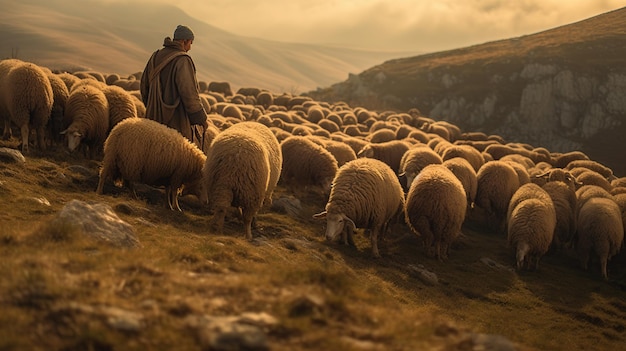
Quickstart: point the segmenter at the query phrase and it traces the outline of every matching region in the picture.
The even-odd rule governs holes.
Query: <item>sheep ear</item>
[[[326,218],[327,212],[328,211],[323,211],[323,212],[316,214],[313,215],[313,218],[318,219],[322,219]]]
[[[536,175],[535,177],[538,178],[542,178],[547,177],[550,173],[549,169],[548,171],[545,172],[541,174]]]

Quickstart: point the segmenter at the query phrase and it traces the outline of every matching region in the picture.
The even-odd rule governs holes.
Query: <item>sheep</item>
[[[408,189],[416,176],[418,175],[423,168],[430,164],[439,164],[443,163],[441,156],[426,146],[419,146],[419,145],[411,148],[403,154],[398,169],[398,173],[406,178],[406,188]]]
[[[507,163],[499,160],[486,162],[477,173],[477,191],[474,210],[480,209],[484,211],[486,219],[490,226],[498,232],[503,233],[505,229],[505,221],[509,203],[512,196],[520,186],[518,176],[514,168]]]
[[[241,212],[246,239],[252,240],[252,224],[265,199],[272,196],[267,194],[271,189],[272,177],[276,177],[275,160],[271,161],[272,157],[268,141],[277,141],[269,136],[264,125],[252,121],[246,124],[237,124],[219,133],[210,146],[203,170],[205,189],[210,209],[214,212],[213,225],[218,233],[222,233],[226,211],[232,206],[238,208]]]
[[[109,106],[105,95],[102,90],[90,85],[83,85],[73,89],[68,98],[64,115],[65,120],[69,122],[69,127],[60,133],[67,136],[68,149],[73,152],[83,141],[89,148],[89,152],[92,159],[97,153],[101,152],[105,140],[109,131]]]
[[[427,166],[422,170],[411,184],[406,197],[404,212],[406,222],[415,234],[422,237],[427,252],[430,257],[436,256],[439,261],[447,260],[449,246],[461,233],[461,227],[466,215],[467,203],[466,194],[462,184],[450,170],[441,164],[432,164]]]
[[[403,141],[394,140],[381,143],[370,143],[365,146],[357,153],[357,157],[361,158],[362,157],[374,158],[382,161],[391,167],[394,172],[398,172],[400,166],[400,162],[403,156],[412,146],[410,143]]]
[[[48,122],[48,128],[49,140],[53,143],[62,143],[62,135],[60,134],[67,126],[63,124],[65,122],[63,117],[66,103],[69,96],[69,91],[66,85],[59,76],[51,72],[46,72],[53,91],[53,103],[51,113]]]
[[[587,170],[582,172],[576,176],[576,181],[581,184],[586,185],[597,185],[610,192],[613,187],[609,181],[599,173],[595,171],[591,170]]]
[[[613,171],[609,168],[596,161],[590,160],[574,160],[569,162],[564,169],[571,170],[578,167],[582,167],[596,172],[600,174],[609,181],[611,181],[616,178],[613,174]]]
[[[505,162],[515,169],[516,172],[518,176],[519,184],[520,186],[525,184],[530,183],[530,176],[528,172],[525,167],[521,164],[517,162],[513,161],[505,161],[502,159],[500,159],[501,162]]]
[[[283,158],[280,144],[275,136],[269,128],[259,123],[250,121],[247,121],[236,124],[226,130],[231,129],[231,131],[239,131],[243,133],[247,131],[256,135],[263,141],[264,145],[268,151],[268,155],[270,164],[270,172],[267,190],[266,191],[264,200],[264,204],[271,205],[272,203],[272,196],[280,177],[282,169]]]
[[[263,106],[266,109],[274,103],[274,99],[273,95],[269,92],[265,91],[261,91],[257,96],[257,105]]]
[[[374,144],[374,143],[378,143],[378,144],[396,140],[396,132],[392,130],[384,128],[383,128],[370,133],[367,137],[366,135],[366,140]]]
[[[529,199],[536,199],[546,203],[552,203],[550,195],[540,186],[536,184],[532,183],[527,183],[519,186],[513,195],[510,200],[507,208],[506,223],[509,224],[512,214],[513,210],[522,202]]]
[[[71,73],[64,72],[62,73],[58,73],[58,77],[62,79],[66,85],[68,89],[70,92],[73,86],[81,81],[81,79],[71,74]]]
[[[462,184],[466,194],[468,211],[472,208],[476,197],[477,189],[477,175],[472,166],[467,160],[461,157],[456,157],[443,161],[442,164],[452,172],[459,180]]]
[[[29,136],[31,126],[36,132],[36,146],[43,151],[46,147],[45,138],[47,124],[52,110],[54,97],[52,87],[47,75],[42,68],[32,63],[15,60],[2,61],[4,67],[0,69],[3,73],[0,77],[0,113],[9,113],[4,116],[4,137],[8,138],[11,133],[11,121],[20,129],[22,142],[21,149],[23,153],[27,153],[29,148]]]
[[[477,172],[484,163],[484,159],[481,153],[476,149],[470,146],[464,145],[455,145],[453,144],[446,148],[441,155],[443,161],[450,159],[454,157],[461,157],[466,159],[472,166],[476,172]]]
[[[547,193],[533,183],[528,183],[517,190],[523,192],[526,186],[535,186],[544,193],[543,195],[548,198],[548,202],[542,199],[531,197],[518,203],[517,205],[509,209],[511,215],[508,222],[507,233],[507,239],[509,247],[515,251],[517,270],[528,269],[537,270],[540,258],[548,251],[552,242],[556,223],[556,213],[554,206]]]
[[[548,194],[552,200],[556,213],[556,225],[553,240],[553,247],[558,250],[571,243],[576,232],[576,222],[577,200],[575,192],[567,183],[560,181],[550,181],[541,186]]]
[[[370,230],[371,251],[374,257],[381,257],[378,247],[378,238],[384,237],[389,225],[395,222],[402,213],[404,206],[404,193],[393,170],[383,162],[375,159],[363,158],[348,162],[339,169],[332,183],[332,189],[324,211],[315,215],[317,219],[326,218],[327,222],[326,235],[327,240],[334,240],[342,232],[344,244],[354,244],[352,237],[353,230],[357,228],[365,228]]]
[[[109,132],[116,125],[124,119],[132,117],[138,117],[136,105],[131,94],[121,88],[114,86],[104,86],[102,90],[107,100],[109,108]]]
[[[282,181],[288,185],[293,186],[310,186],[319,187],[326,194],[330,191],[330,187],[338,169],[338,165],[337,161],[329,151],[304,136],[290,136],[281,142],[281,149],[283,157],[283,163],[281,177]]]
[[[112,180],[117,183],[121,180],[130,188],[135,198],[137,197],[132,182],[140,182],[148,185],[165,187],[166,206],[171,210],[181,211],[178,201],[179,188],[184,187],[185,192],[196,195],[202,200],[204,195],[202,191],[202,171],[206,158],[203,152],[174,129],[149,119],[134,117],[125,119],[116,125],[110,133],[105,142],[103,159],[96,194],[103,194],[105,181]]]
[[[584,185],[579,188],[575,192],[577,200],[577,211],[576,209],[577,217],[580,212],[580,210],[585,203],[592,198],[600,197],[601,198],[606,198],[614,201],[614,196],[612,195],[602,187],[595,185]]]
[[[515,162],[520,164],[526,168],[527,170],[531,168],[536,166],[535,162],[530,159],[529,157],[518,154],[508,154],[499,159],[503,161]]]
[[[577,220],[577,235],[576,250],[578,254],[582,268],[586,270],[588,267],[590,254],[594,253],[599,259],[602,277],[606,280],[608,279],[607,266],[608,260],[619,252],[623,244],[624,234],[624,230],[621,211],[617,203],[613,199],[598,197],[594,197],[587,200],[580,209]]]
[[[326,140],[324,144],[325,149],[327,150],[334,156],[338,163],[338,167],[342,166],[348,162],[356,159],[357,157],[355,151],[351,147],[344,143],[332,140]]]
[[[334,122],[328,119],[324,118],[317,122],[318,125],[331,133],[337,132],[341,130],[339,126]]]
[[[566,168],[569,163],[575,160],[588,160],[590,159],[587,155],[580,151],[572,151],[557,155],[553,155],[550,163],[556,168]]]
[[[209,92],[215,92],[223,94],[223,96],[228,97],[229,97],[233,95],[229,82],[210,82],[207,88]]]

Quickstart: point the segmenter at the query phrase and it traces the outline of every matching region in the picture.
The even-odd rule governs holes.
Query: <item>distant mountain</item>
[[[330,87],[307,93],[318,100],[336,101],[341,100],[353,105],[379,110],[388,109],[405,110],[416,108],[429,117],[453,122],[468,131],[482,131],[503,136],[506,140],[523,142],[545,147],[552,151],[582,150],[597,160],[611,166],[619,175],[626,176],[626,154],[623,150],[626,131],[626,7],[582,21],[535,34],[448,51],[387,61]]]
[[[196,63],[199,79],[206,81],[228,81],[235,89],[242,86],[264,88],[276,92],[302,92],[329,85],[346,78],[350,72],[360,72],[387,59],[406,56],[410,53],[375,52],[315,45],[284,43],[234,35],[191,17],[175,6],[159,4],[149,5],[145,2],[120,2],[112,3],[101,0],[24,0],[20,1],[0,0],[0,58],[15,57],[52,68],[65,69],[90,69],[106,73],[130,74],[142,70],[151,53],[162,46],[164,37],[172,35],[177,24],[187,24],[195,31],[196,39],[190,52]]]

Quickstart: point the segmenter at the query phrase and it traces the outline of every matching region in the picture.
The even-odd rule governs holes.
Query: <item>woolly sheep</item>
[[[597,185],[610,192],[613,187],[609,181],[599,173],[592,170],[588,170],[583,172],[576,176],[576,181],[581,184],[586,185]]]
[[[266,91],[263,91],[258,94],[257,99],[257,104],[267,109],[269,106],[273,105],[274,101],[274,97],[271,93]]]
[[[579,188],[575,192],[577,200],[577,208],[576,212],[578,217],[580,210],[584,204],[588,201],[593,198],[598,198],[596,197],[611,199],[609,200],[614,200],[614,196],[612,195],[602,187],[595,185],[584,185]]]
[[[545,196],[548,197],[548,202],[542,199],[534,198],[529,198],[520,202],[510,210],[512,216],[508,222],[507,235],[508,244],[515,252],[517,269],[537,269],[539,264],[539,260],[549,249],[553,239],[554,231],[556,224],[556,213],[554,206],[546,192]],[[524,191],[525,186],[536,186],[540,189],[536,184],[530,183],[523,186],[517,191]]]
[[[551,162],[555,168],[566,168],[569,163],[575,160],[588,160],[590,159],[587,155],[580,151],[572,151],[570,152],[562,153],[557,156],[553,156]]]
[[[233,95],[231,88],[230,83],[226,82],[210,82],[207,88],[209,92],[215,92],[223,94],[223,96],[228,97]]]
[[[525,184],[530,183],[530,176],[528,172],[525,167],[521,164],[517,162],[513,161],[504,161],[500,159],[501,162],[505,162],[514,168],[518,176],[519,184],[520,186]]]
[[[323,128],[331,133],[337,132],[341,130],[339,126],[334,122],[328,119],[324,118],[317,122],[317,124]]]
[[[249,124],[245,125],[237,124],[219,133],[210,146],[203,170],[205,189],[210,209],[214,211],[213,223],[217,232],[222,233],[226,211],[232,206],[238,208],[241,212],[246,238],[252,240],[252,224],[265,199],[272,196],[267,194],[271,189],[272,164],[270,152],[265,131],[261,134],[260,130],[268,128],[253,121],[254,125]]]
[[[374,144],[377,143],[382,143],[391,141],[396,140],[396,135],[395,131],[389,129],[383,128],[385,129],[380,129],[370,133],[366,138],[369,142]]]
[[[65,115],[65,120],[70,122],[68,128],[61,133],[67,136],[68,147],[70,151],[74,151],[81,143],[87,144],[91,158],[94,158],[97,153],[101,152],[105,140],[109,131],[109,106],[105,95],[100,89],[90,85],[83,85],[72,90],[66,104]]]
[[[565,182],[559,181],[550,181],[545,184],[542,187],[548,194],[552,200],[556,213],[556,224],[553,241],[553,247],[560,249],[571,243],[576,232],[576,220],[577,202],[576,195],[573,189],[568,186]]]
[[[357,158],[356,154],[352,148],[348,145],[344,143],[332,140],[326,140],[324,146],[326,150],[327,150],[334,156],[338,163],[338,167],[342,166],[350,161],[354,160]]]
[[[348,162],[339,169],[333,181],[332,189],[324,212],[314,215],[315,218],[326,218],[327,222],[326,236],[327,240],[333,240],[342,232],[344,243],[353,243],[352,236],[353,230],[357,228],[365,228],[370,230],[371,249],[374,257],[380,257],[378,246],[378,238],[384,237],[389,225],[396,221],[402,212],[404,204],[404,193],[392,169],[384,163],[376,159],[362,158]]]
[[[448,248],[461,233],[461,227],[466,215],[467,203],[465,191],[461,183],[453,173],[443,165],[437,164],[432,164],[427,166],[422,170],[411,184],[406,197],[404,212],[406,222],[416,235],[421,236],[429,256],[444,260],[448,258]]]
[[[513,210],[522,202],[529,199],[536,199],[546,203],[552,203],[551,197],[543,188],[536,184],[532,183],[527,183],[520,186],[515,192],[511,198],[508,205],[507,210],[506,222],[509,223],[512,215]]]
[[[283,157],[283,164],[281,178],[287,185],[294,186],[312,186],[321,188],[323,192],[327,194],[330,190],[331,183],[336,174],[338,167],[337,161],[329,151],[304,136],[290,136],[281,142],[281,149]]]
[[[612,199],[599,197],[593,197],[584,203],[579,212],[577,222],[577,239],[576,248],[581,264],[584,269],[588,269],[589,258],[592,253],[599,258],[601,274],[604,279],[608,279],[607,266],[608,260],[619,252],[623,244],[624,234],[624,229],[622,221],[622,214],[620,209],[616,202]]]
[[[403,156],[412,146],[409,142],[395,140],[379,143],[371,143],[365,146],[357,153],[357,158],[365,157],[377,159],[384,162],[391,167],[394,172],[398,172],[400,166],[400,162]]]
[[[465,159],[461,157],[455,157],[444,161],[442,164],[452,172],[459,180],[465,190],[468,210],[473,206],[476,197],[477,189],[477,175],[470,163]]]
[[[125,119],[114,127],[107,138],[104,147],[104,156],[100,173],[100,177],[96,192],[102,195],[105,182],[112,180],[117,183],[121,180],[126,183],[136,197],[133,186],[133,182],[138,182],[154,186],[165,186],[165,204],[171,209],[181,211],[178,201],[179,188],[184,187],[185,192],[193,194],[202,199],[202,171],[206,158],[205,154],[175,130],[152,120],[134,117]]]
[[[406,177],[406,188],[408,189],[416,176],[420,173],[422,169],[431,164],[439,164],[443,163],[441,156],[426,146],[419,146],[419,145],[411,148],[404,153],[401,159],[398,169],[398,173],[402,176]]]
[[[513,195],[520,186],[518,176],[514,168],[507,163],[502,161],[495,160],[487,162],[481,167],[477,173],[477,193],[475,203],[475,209],[482,209],[485,213],[488,224],[499,233],[503,233],[505,229],[505,221],[509,203]]]
[[[600,174],[605,178],[610,181],[615,178],[611,169],[596,161],[590,160],[574,160],[569,162],[565,168],[565,169],[570,170],[577,167],[583,167],[596,172]]]
[[[473,147],[465,145],[451,145],[445,149],[441,155],[443,161],[456,157],[461,157],[466,159],[472,166],[476,172],[477,172],[484,163],[484,159],[481,153]]]
[[[518,163],[526,168],[527,170],[531,168],[536,166],[535,162],[530,159],[529,157],[518,154],[508,154],[499,159],[502,161],[507,161],[514,162]]]
[[[46,147],[45,137],[47,124],[52,110],[54,97],[52,87],[47,75],[42,68],[32,63],[15,60],[4,60],[0,69],[0,114],[0,118],[4,118],[4,138],[10,137],[11,131],[11,121],[20,129],[22,146],[21,147],[23,153],[28,153],[30,128],[32,127],[36,132],[36,146],[43,151]]]
[[[138,117],[136,105],[131,94],[121,88],[114,86],[104,86],[102,90],[107,100],[109,108],[109,131],[116,125],[124,119],[132,117]]]

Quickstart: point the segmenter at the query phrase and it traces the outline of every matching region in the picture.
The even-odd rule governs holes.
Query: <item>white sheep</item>
[[[581,264],[584,269],[588,269],[589,258],[592,253],[599,258],[601,274],[604,279],[608,279],[607,266],[608,260],[619,252],[623,244],[624,234],[624,230],[621,211],[614,199],[601,197],[592,197],[585,202],[580,209],[577,220],[577,236],[576,249],[578,253]]]
[[[0,118],[4,118],[4,138],[10,137],[11,131],[11,122],[20,129],[22,144],[21,148],[23,153],[28,152],[30,130],[31,126],[36,132],[37,138],[37,147],[42,150],[46,148],[45,137],[47,124],[51,113],[54,99],[52,87],[45,71],[40,67],[32,63],[12,59],[10,60],[3,60],[0,69]]]
[[[248,126],[241,127],[237,124],[219,133],[211,144],[203,170],[206,196],[208,200],[209,208],[214,212],[213,225],[217,232],[222,233],[226,213],[229,208],[234,207],[240,210],[247,239],[252,239],[252,223],[268,195],[272,164],[270,151],[264,136],[260,135],[257,128]],[[264,128],[268,128],[261,124],[256,125]]]
[[[406,198],[404,212],[406,222],[414,233],[422,237],[424,244],[429,256],[436,256],[440,261],[448,258],[448,248],[461,233],[461,227],[465,218],[467,206],[466,193],[461,183],[453,173],[443,165],[437,164],[431,164],[422,169],[410,186]]]
[[[327,222],[326,236],[327,240],[333,240],[342,233],[344,243],[353,243],[351,235],[353,230],[357,228],[365,228],[370,230],[370,238],[373,257],[380,257],[378,246],[378,238],[383,237],[388,228],[402,213],[404,202],[404,193],[393,170],[386,164],[379,160],[368,158],[360,158],[349,162],[341,167],[334,178],[331,192],[324,212],[314,215],[315,219],[326,218]]]
[[[518,202],[513,200],[517,198],[513,196],[509,209],[510,213],[510,217],[508,221],[507,234],[508,245],[515,251],[517,269],[537,269],[540,259],[548,250],[552,242],[556,225],[556,212],[553,204],[548,194],[536,184],[532,183],[528,183],[519,188],[516,194],[521,193],[525,193],[522,200]],[[534,188],[528,192],[531,187]]]
[[[115,126],[107,138],[104,147],[104,156],[98,186],[96,192],[102,195],[105,182],[112,180],[117,183],[121,180],[128,186],[136,197],[133,187],[133,182],[139,182],[153,186],[165,186],[166,204],[171,210],[175,209],[181,211],[178,201],[178,194],[180,187],[185,187],[185,192],[194,194],[203,200],[202,183],[202,171],[206,158],[203,152],[175,130],[157,122],[143,118],[134,117],[125,119]]]
[[[73,88],[67,100],[64,116],[68,124],[68,128],[61,133],[67,136],[68,148],[72,152],[82,143],[88,146],[91,158],[95,158],[98,153],[102,151],[103,145],[109,132],[109,106],[105,95],[101,89],[88,84],[82,84]]]

